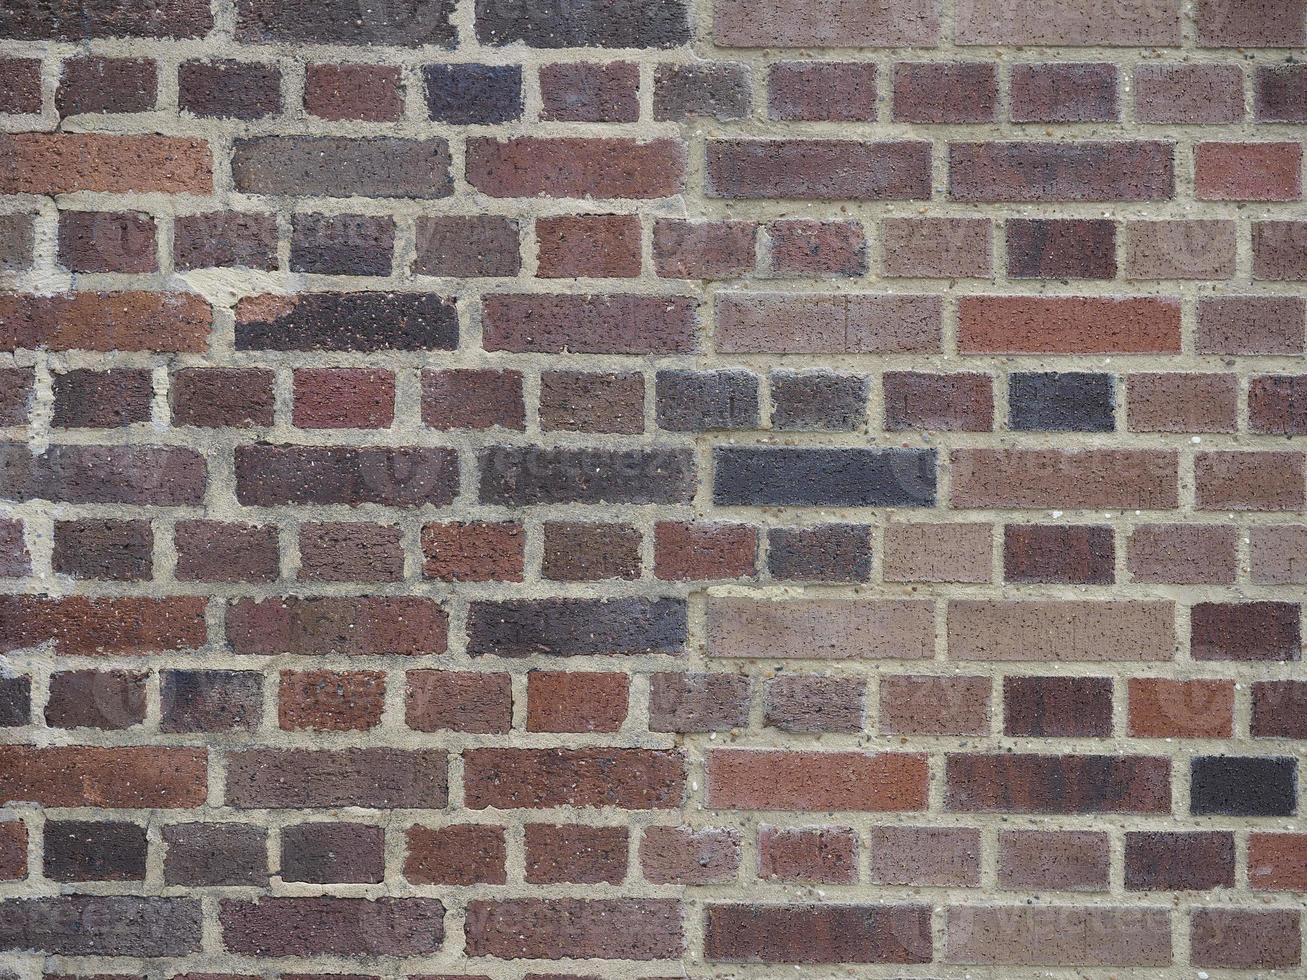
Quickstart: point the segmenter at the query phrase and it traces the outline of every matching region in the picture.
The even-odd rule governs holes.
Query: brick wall
[[[1307,681],[1299,666],[1307,549],[1302,435],[1307,434],[1304,0],[15,0],[0,11],[0,977],[639,979],[663,977],[960,977],[1301,975],[1307,834],[1301,822]]]

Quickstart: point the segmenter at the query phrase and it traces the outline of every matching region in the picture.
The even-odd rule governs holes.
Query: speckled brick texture
[[[0,5],[0,980],[899,980],[1178,979],[1305,976],[1307,677],[1300,668],[1307,559],[1307,201],[1307,0],[8,0]]]

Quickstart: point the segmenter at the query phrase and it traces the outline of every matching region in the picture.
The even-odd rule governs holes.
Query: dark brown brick
[[[43,870],[46,877],[56,881],[143,881],[145,876],[147,842],[145,828],[138,824],[120,821],[92,821],[48,820],[45,825]]]
[[[538,247],[537,276],[545,278],[573,278],[577,277],[626,278],[639,276],[642,262],[641,227],[638,215],[570,215],[554,217],[541,217],[536,220],[535,228]]]
[[[161,673],[161,731],[174,733],[252,731],[258,727],[262,714],[263,678],[257,672],[204,670],[168,670]]]
[[[0,113],[40,113],[42,105],[41,61],[34,58],[2,58],[0,62]]]
[[[720,731],[746,727],[748,722],[751,680],[746,676],[728,673],[678,673],[654,673],[650,680],[650,698],[649,713],[651,730],[682,733]]]
[[[476,900],[468,903],[467,955],[502,958],[549,958],[657,960],[681,957],[685,944],[681,903],[675,899],[641,898],[584,899],[580,898],[524,898],[500,900]]]
[[[252,120],[280,112],[282,105],[280,89],[280,70],[274,65],[230,60],[184,61],[178,68],[178,105],[181,110],[201,117]]]
[[[540,425],[545,431],[558,430],[624,434],[637,434],[644,431],[644,377],[636,372],[610,374],[569,371],[546,371],[541,374],[540,409]]]
[[[1008,524],[1004,530],[1004,576],[1006,581],[1024,583],[1055,583],[1089,585],[1111,584],[1114,580],[1115,550],[1113,529],[1104,526],[1026,525]]]
[[[978,812],[1076,814],[1099,813],[1142,813],[1165,814],[1171,813],[1170,760],[1162,757],[1142,756],[999,754],[948,754],[946,761],[946,809],[952,812]]]
[[[855,582],[867,580],[870,576],[872,552],[870,528],[862,525],[824,524],[798,528],[774,528],[768,531],[768,565],[772,577],[779,580],[827,582]]]
[[[508,429],[523,430],[525,415],[522,376],[518,371],[482,369],[451,369],[422,372],[422,415],[424,424],[440,430],[465,429],[487,429],[498,426]]]
[[[173,241],[174,263],[177,268],[183,270],[230,266],[269,271],[277,269],[277,244],[278,234],[275,216],[269,214],[226,211],[219,211],[190,215],[180,215],[174,220]]]
[[[629,677],[618,673],[549,671],[534,670],[528,674],[528,697],[527,730],[546,732],[617,732],[627,717]]]
[[[55,525],[52,567],[55,572],[79,578],[118,581],[133,581],[151,578],[153,568],[153,534],[149,522],[136,520],[93,520],[57,521]]]
[[[824,62],[783,62],[770,66],[767,77],[769,119],[785,121],[821,121],[874,122],[877,114],[877,68],[876,64],[853,62]]]
[[[778,677],[766,683],[763,690],[764,725],[784,731],[810,733],[827,732],[861,733],[865,725],[864,711],[865,682],[860,679],[797,674],[789,677]]]
[[[1009,275],[1015,278],[1042,278],[1049,279],[1072,278],[1109,279],[1116,277],[1116,258],[1115,223],[1108,220],[1072,220],[1010,219],[1006,226]]]
[[[686,776],[686,760],[679,751],[626,748],[530,749],[486,748],[464,751],[464,790],[467,807],[474,810],[488,807],[517,808],[613,806],[633,810],[678,808],[683,800]]]
[[[238,501],[247,506],[274,506],[282,504],[377,504],[395,507],[445,506],[452,502],[457,489],[458,463],[455,453],[448,449],[369,447],[318,447],[257,444],[236,447],[236,490]]]
[[[285,881],[325,884],[336,883],[376,883],[382,880],[384,872],[383,848],[384,844],[384,827],[354,823],[310,822],[286,827],[281,830],[281,878]]]
[[[597,581],[607,579],[633,579],[639,577],[641,565],[641,533],[628,525],[560,522],[549,522],[544,525],[544,551],[541,570],[544,578],[559,581]]]
[[[304,88],[304,106],[308,114],[331,121],[358,120],[373,122],[385,122],[400,119],[403,109],[400,68],[394,66],[363,64],[310,64],[306,69]]]
[[[953,124],[990,122],[996,118],[998,95],[998,76],[995,64],[984,62],[924,63],[899,63],[894,66],[892,119],[896,122],[923,124]]]
[[[286,653],[314,656],[340,652],[368,656],[387,654],[413,655],[443,653],[447,645],[448,615],[436,601],[422,596],[274,597],[262,600],[238,599],[229,604],[226,613],[227,642],[236,654],[267,655]]]
[[[875,963],[927,963],[933,958],[929,907],[910,905],[863,906],[834,904],[814,905],[773,905],[709,904],[706,909],[705,955],[710,962],[758,962],[796,964]]]
[[[264,885],[268,881],[266,831],[263,827],[233,822],[171,824],[163,828],[163,839],[166,845],[164,864],[164,879],[167,884],[177,886],[217,886]]]
[[[503,827],[463,824],[436,828],[412,826],[407,833],[407,854],[404,866],[404,877],[412,883],[448,885],[501,884],[506,882],[506,847]]]
[[[813,371],[773,371],[770,376],[772,408],[772,428],[785,431],[850,431],[865,428],[870,381],[863,375],[842,375],[823,370]]]
[[[150,371],[122,368],[103,371],[78,369],[55,375],[52,380],[54,403],[52,425],[63,428],[111,428],[149,421],[153,391]]]
[[[331,522],[301,524],[299,535],[300,569],[298,578],[309,581],[364,582],[400,581],[403,577],[404,559],[400,529],[396,527],[362,523]]]
[[[295,214],[292,220],[290,270],[294,272],[336,275],[385,276],[391,272],[395,240],[395,221],[392,217],[354,214],[306,214]]]
[[[504,673],[470,672],[442,670],[416,670],[407,672],[406,721],[408,727],[418,731],[438,731],[447,730],[480,733],[505,733],[512,727],[512,701],[510,676]]]
[[[639,114],[638,88],[639,84],[639,68],[631,62],[614,62],[603,64],[578,62],[543,65],[539,72],[539,83],[542,103],[541,118],[554,121],[583,122],[636,122]]]
[[[175,527],[175,545],[177,552],[175,575],[180,581],[247,582],[274,581],[279,575],[278,539],[276,527],[195,520],[178,522]]]
[[[687,641],[687,607],[685,599],[636,596],[609,600],[576,598],[495,601],[475,600],[470,605],[467,617],[468,653],[473,656],[492,655],[507,657],[610,655],[680,655]]]
[[[426,275],[466,278],[516,275],[521,267],[519,225],[514,219],[490,215],[419,217],[417,224],[417,255],[413,271]]]
[[[143,672],[79,670],[53,673],[50,677],[48,698],[44,714],[47,727],[67,729],[84,727],[105,730],[122,730],[143,723],[146,717],[147,699],[146,683],[148,675]]]
[[[1046,63],[1012,65],[1010,85],[1011,119],[1015,122],[1107,122],[1119,118],[1117,67],[1104,63]]]
[[[1112,730],[1112,679],[1099,677],[1009,677],[1004,678],[1005,734],[1012,736],[1047,737],[1108,737]]]
[[[1190,610],[1191,632],[1190,654],[1196,661],[1297,661],[1301,657],[1300,610],[1296,603],[1261,601],[1237,603],[1204,602],[1195,604]]]
[[[356,806],[381,809],[400,808],[443,808],[448,801],[446,752],[428,749],[409,751],[387,748],[333,750],[257,749],[230,753],[227,758],[226,803],[235,808],[315,808]],[[391,955],[399,950],[383,947]]]
[[[1232,888],[1235,882],[1235,846],[1233,834],[1228,832],[1128,832],[1125,836],[1125,887],[1132,891],[1187,891]]]
[[[625,826],[609,827],[566,825],[528,824],[525,829],[526,866],[524,879],[531,884],[620,884],[626,877],[628,854],[628,831]]]
[[[257,901],[225,899],[219,903],[219,917],[225,947],[232,952],[258,956],[297,957],[331,955],[376,956],[381,955],[426,956],[439,952],[444,936],[444,906],[438,900],[426,898],[351,898],[325,897],[265,897]]]

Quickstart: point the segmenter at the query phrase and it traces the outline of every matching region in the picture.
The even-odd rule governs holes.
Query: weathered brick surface
[[[1303,218],[1307,3],[1288,0],[17,0],[0,8],[0,970],[0,980],[645,980],[780,976],[1298,976],[1307,864],[1300,770],[1307,724],[1301,609],[1307,578],[1307,222]]]

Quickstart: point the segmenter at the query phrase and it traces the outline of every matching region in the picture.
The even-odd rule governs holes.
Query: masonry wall
[[[17,0],[0,8],[0,977],[309,978],[1003,977],[1301,975],[1307,848],[1300,774],[1307,723],[1299,614],[1307,580],[1304,474],[1307,229],[1303,198],[1307,7],[1295,0]]]

